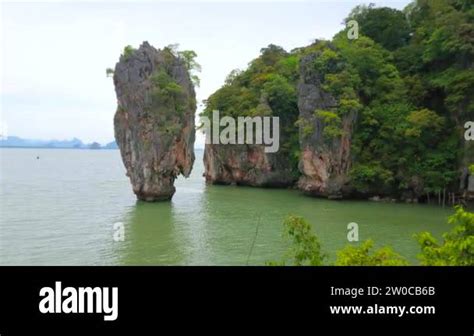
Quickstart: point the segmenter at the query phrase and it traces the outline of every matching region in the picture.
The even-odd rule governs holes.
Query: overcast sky
[[[175,43],[180,43],[180,49],[194,49],[198,55],[198,61],[202,66],[201,87],[197,89],[198,102],[206,98],[223,84],[225,78],[232,69],[239,68],[244,69],[251,60],[258,56],[260,49],[271,43],[279,45],[288,50],[309,44],[315,38],[330,38],[342,28],[341,23],[353,7],[364,1],[303,1],[291,2],[261,1],[257,3],[248,1],[178,2],[131,3],[107,1],[103,2],[1,3],[1,107],[0,122],[8,126],[8,134],[27,138],[48,139],[70,139],[76,136],[86,142],[96,141],[105,143],[113,140],[113,116],[117,105],[112,79],[105,76],[105,69],[115,65],[124,46],[129,44],[136,47],[144,40],[158,48]],[[401,9],[410,1],[378,1],[376,5],[385,5]],[[203,137],[199,135],[197,143],[202,144]]]

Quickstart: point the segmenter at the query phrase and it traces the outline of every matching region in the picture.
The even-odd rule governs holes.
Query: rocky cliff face
[[[259,187],[285,187],[293,185],[295,181],[295,175],[287,154],[281,150],[275,153],[265,152],[265,145],[242,144],[238,145],[206,144],[203,158],[205,169],[204,175],[207,183],[214,184],[222,184],[243,185]],[[273,112],[266,98],[263,94],[260,98],[259,108],[266,111],[267,115],[273,115]],[[280,144],[286,140],[286,134],[280,132]]]
[[[319,54],[313,53],[302,58],[300,65],[300,82],[298,88],[298,104],[300,116],[299,122],[301,154],[299,168],[302,174],[298,182],[298,188],[309,195],[333,198],[341,198],[350,191],[348,183],[348,173],[351,166],[351,137],[356,115],[350,114],[342,118],[342,135],[328,139],[324,134],[325,121],[314,113],[318,110],[330,110],[336,107],[337,102],[334,98],[323,90],[320,76],[314,69],[312,65]]]
[[[148,201],[170,200],[175,191],[174,180],[180,174],[189,177],[194,161],[195,126],[194,122],[196,106],[194,89],[185,64],[168,49],[158,50],[145,42],[136,50],[126,50],[116,65],[114,72],[114,82],[118,105],[114,120],[115,136],[120,152],[134,191],[138,199]]]
[[[299,132],[299,147],[300,153],[299,170],[301,175],[298,180],[293,169],[290,154],[281,150],[276,153],[265,153],[262,145],[206,145],[204,156],[205,172],[206,179],[209,183],[260,186],[272,186],[279,187],[296,185],[301,190],[309,195],[333,198],[341,198],[351,192],[348,175],[351,164],[351,138],[356,115],[351,113],[341,119],[342,135],[328,139],[324,131],[326,126],[324,120],[316,115],[316,110],[325,110],[329,111],[337,107],[337,102],[332,96],[323,90],[320,75],[314,69],[314,63],[319,54],[313,53],[303,57],[300,64],[299,83],[296,89],[297,93],[297,109],[299,113],[298,126],[293,126],[297,120],[287,120],[280,125],[280,145],[288,141],[288,137]],[[266,106],[266,110],[271,110],[271,106]]]
[[[229,184],[244,185],[266,187],[283,187],[292,185],[294,181],[291,170],[286,159],[276,153],[265,153],[262,145],[211,145],[206,145],[204,154],[205,174],[206,182],[214,184]]]

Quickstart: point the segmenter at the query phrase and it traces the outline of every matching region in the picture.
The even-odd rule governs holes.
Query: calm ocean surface
[[[167,203],[144,203],[136,201],[117,150],[17,149],[0,148],[0,265],[246,265],[260,265],[269,260],[279,260],[287,247],[282,237],[282,222],[287,214],[296,214],[305,217],[315,228],[324,249],[333,258],[335,251],[346,245],[347,223],[358,222],[361,240],[373,238],[378,246],[388,244],[414,263],[419,249],[412,235],[425,229],[439,236],[450,228],[446,221],[452,210],[434,206],[403,204],[391,204],[357,201],[331,201],[306,197],[294,190],[266,189],[226,186],[206,186],[203,177],[202,151],[198,150],[192,175],[187,179],[180,177],[176,182],[177,191],[172,201]],[[114,223],[123,223],[125,236],[123,243],[114,241]],[[258,231],[252,252],[249,256],[257,225]]]

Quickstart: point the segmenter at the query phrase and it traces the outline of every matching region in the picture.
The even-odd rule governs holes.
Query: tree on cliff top
[[[354,8],[345,20],[346,25],[349,20],[355,20],[359,23],[360,33],[370,38],[381,45],[386,49],[392,51],[408,44],[410,37],[410,29],[408,21],[404,13],[396,9],[385,7],[378,8],[374,7],[374,3],[369,5],[360,5]]]
[[[193,83],[196,87],[200,87],[200,79],[195,72],[201,72],[202,69],[200,64],[196,61],[197,53],[193,50],[185,50],[179,51],[179,44],[170,44],[163,49],[171,53],[176,57],[179,57],[184,63],[189,73],[191,79]]]

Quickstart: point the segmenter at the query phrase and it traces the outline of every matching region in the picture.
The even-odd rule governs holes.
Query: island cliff
[[[205,174],[206,182],[213,184],[228,184],[243,185],[263,187],[283,187],[290,186],[295,182],[287,161],[282,158],[282,156],[274,153],[265,153],[263,145],[206,145],[204,153]]]
[[[351,137],[357,113],[353,111],[342,117],[341,122],[342,132],[333,137],[328,137],[324,130],[328,124],[325,115],[319,116],[314,111],[328,111],[337,109],[339,103],[330,93],[323,89],[324,76],[313,66],[324,56],[319,48],[326,47],[325,43],[317,42],[305,52],[296,56],[286,52],[279,47],[271,45],[263,49],[261,57],[253,61],[246,72],[235,74],[221,90],[208,99],[205,115],[216,108],[228,116],[227,102],[220,100],[220,95],[233,87],[249,86],[248,90],[254,91],[254,100],[244,97],[242,115],[249,116],[277,116],[281,118],[281,138],[282,150],[276,153],[265,153],[262,145],[232,145],[206,144],[204,158],[206,181],[213,184],[231,184],[267,187],[282,187],[295,186],[309,195],[333,198],[341,198],[350,191],[348,174],[351,166]],[[257,78],[265,78],[268,82],[263,85],[246,80],[246,75]],[[278,72],[278,76],[266,73],[268,70]],[[289,68],[282,67],[282,63],[290,64]]]
[[[258,145],[206,144],[204,160],[206,180],[210,183],[243,184],[254,186],[286,186],[299,188],[305,194],[337,199],[348,198],[412,202],[463,203],[474,190],[474,160],[472,140],[465,141],[460,131],[466,122],[474,120],[473,83],[472,62],[474,55],[472,43],[463,32],[474,27],[469,21],[468,7],[457,7],[449,3],[442,3],[444,13],[435,5],[425,2],[406,8],[406,12],[386,8],[358,7],[346,18],[346,22],[364,22],[357,36],[352,33],[349,25],[330,40],[317,40],[310,45],[287,51],[274,44],[262,49],[260,55],[250,62],[247,70],[233,70],[226,79],[224,85],[208,98],[203,114],[208,117],[212,111],[219,110],[222,116],[236,117],[275,116],[280,117],[280,152],[267,154]],[[439,28],[451,32],[445,36],[438,35]],[[451,21],[446,13],[456,13],[456,20]]]
[[[328,139],[325,135],[326,119],[324,115],[320,115],[314,111],[328,111],[338,108],[338,103],[334,97],[323,89],[321,74],[315,70],[314,65],[321,53],[312,53],[303,57],[300,64],[300,81],[298,87],[298,105],[300,116],[299,123],[300,157],[299,168],[301,175],[298,181],[298,188],[307,194],[314,196],[322,196],[335,199],[341,198],[351,190],[348,185],[349,179],[348,175],[351,167],[351,138],[356,117],[356,113],[352,111],[342,118],[340,136]]]
[[[336,199],[345,198],[396,199],[408,202],[429,202],[435,198],[440,203],[455,202],[473,189],[474,162],[473,145],[461,138],[460,131],[464,123],[474,119],[472,70],[473,48],[466,48],[473,43],[461,32],[474,29],[470,22],[467,8],[443,4],[444,11],[427,3],[407,7],[407,12],[385,8],[357,7],[345,20],[365,22],[359,34],[351,34],[349,26],[329,40],[317,40],[307,46],[287,51],[273,44],[261,49],[260,55],[250,62],[247,69],[231,71],[223,86],[208,97],[201,115],[209,120],[214,110],[229,119],[279,118],[279,150],[267,153],[261,142],[231,142],[206,144],[204,156],[205,178],[208,183],[246,185],[258,187],[294,187],[309,195]],[[174,192],[173,182],[178,174],[189,175],[193,162],[195,96],[189,72],[190,60],[168,48],[158,51],[145,42],[137,51],[127,47],[115,69],[114,80],[118,102],[115,120],[115,134],[127,172],[138,198],[151,201],[171,198]],[[448,35],[442,37],[434,27],[445,27]],[[442,13],[457,14],[455,22]],[[216,135],[224,125],[219,123]]]
[[[280,117],[280,122],[279,150],[275,153],[266,153],[263,145],[253,144],[228,145],[214,144],[206,144],[204,156],[205,173],[206,181],[212,184],[229,184],[246,185],[260,187],[292,187],[298,178],[297,163],[297,157],[293,154],[298,145],[298,139],[294,125],[298,118],[297,99],[295,87],[297,77],[293,65],[284,76],[273,76],[266,70],[281,66],[279,62],[290,55],[280,47],[271,45],[261,50],[262,56],[251,62],[249,69],[244,72],[235,70],[228,77],[224,86],[209,97],[202,115],[210,118],[212,111],[217,110],[224,116],[243,116],[251,118],[256,117]]]
[[[262,187],[282,187],[291,186],[295,181],[295,176],[290,162],[287,155],[287,150],[278,151],[274,153],[265,152],[265,146],[256,144],[225,145],[215,144],[206,144],[204,153],[205,173],[206,182],[213,184],[229,184],[244,185]],[[263,94],[259,99],[257,110],[252,116],[270,116],[274,115],[270,104],[267,97]],[[282,142],[285,142],[288,135],[283,134]]]
[[[115,67],[113,76],[118,105],[114,119],[115,136],[126,170],[137,198],[146,201],[170,200],[175,191],[174,181],[179,174],[189,177],[194,161],[195,119],[196,102],[194,89],[185,62],[169,48],[157,50],[145,41],[137,50],[127,46]]]

